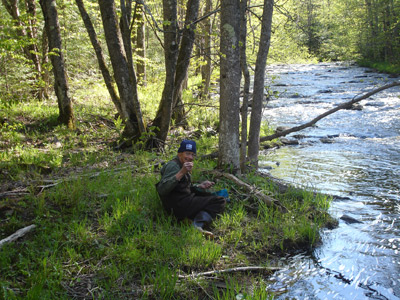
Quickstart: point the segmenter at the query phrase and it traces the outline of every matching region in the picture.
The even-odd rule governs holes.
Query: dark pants
[[[193,194],[188,197],[180,200],[177,204],[173,206],[170,210],[177,218],[177,219],[182,220],[186,218],[192,219],[201,211],[206,211],[214,220],[217,215],[223,212],[225,207],[226,201],[224,197],[212,195],[205,196],[201,195],[193,195]]]

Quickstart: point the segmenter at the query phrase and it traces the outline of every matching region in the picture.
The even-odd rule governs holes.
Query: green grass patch
[[[173,126],[168,139],[169,143],[164,153],[146,152],[135,146],[127,151],[117,151],[113,148],[120,135],[121,124],[115,119],[113,107],[98,94],[94,92],[95,103],[81,96],[75,103],[75,115],[77,119],[77,130],[71,131],[57,124],[57,108],[55,103],[35,101],[2,105],[1,109],[6,113],[0,118],[0,173],[2,197],[0,201],[0,240],[31,223],[36,225],[35,229],[16,241],[0,248],[0,299],[203,299],[209,297],[216,299],[272,299],[273,295],[265,291],[264,274],[236,273],[215,276],[218,280],[199,277],[183,279],[180,275],[251,265],[269,266],[281,255],[293,251],[312,249],[319,241],[319,230],[330,220],[327,212],[330,200],[311,191],[288,190],[283,192],[269,179],[252,172],[242,179],[268,195],[279,200],[290,210],[287,214],[270,207],[225,178],[215,178],[207,171],[216,167],[216,160],[198,158],[193,175],[193,181],[216,180],[215,189],[228,188],[231,197],[225,212],[214,223],[211,229],[218,238],[209,241],[190,224],[180,223],[164,212],[154,186],[158,180],[160,162],[174,157],[179,141],[189,133]],[[217,151],[218,140],[214,131],[217,124],[217,110],[212,101],[203,104],[209,106],[206,123],[201,120],[202,107],[197,105],[189,106],[188,114],[197,118],[190,118],[189,126],[196,127],[191,133],[198,143],[198,153],[207,154]],[[145,110],[153,111],[155,103],[150,101]],[[150,95],[151,88],[140,90],[143,95]],[[268,134],[268,126],[263,126],[263,133]]]

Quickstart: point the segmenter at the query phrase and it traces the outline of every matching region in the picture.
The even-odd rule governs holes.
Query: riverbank
[[[84,122],[77,131],[71,132],[62,127],[53,125],[54,104],[32,102],[5,107],[7,118],[1,121],[2,138],[0,228],[0,241],[21,229],[35,224],[33,229],[15,241],[2,245],[0,249],[0,268],[1,296],[5,299],[44,299],[49,298],[68,299],[107,298],[130,299],[230,299],[240,294],[250,299],[267,299],[273,295],[265,289],[265,278],[277,269],[271,265],[283,255],[300,251],[310,251],[320,242],[319,231],[331,219],[327,212],[331,199],[312,193],[293,189],[281,190],[271,179],[252,173],[240,178],[269,196],[278,199],[290,212],[284,213],[268,206],[253,194],[226,178],[213,176],[207,171],[215,168],[216,162],[211,159],[196,161],[196,170],[193,175],[194,180],[211,179],[217,182],[215,189],[228,188],[230,196],[226,211],[211,227],[217,239],[209,240],[189,224],[178,223],[164,213],[154,187],[159,178],[158,163],[174,156],[181,136],[176,136],[164,154],[133,149],[128,152],[115,151],[110,146],[118,135],[115,121],[104,114],[97,114],[86,108],[87,103],[77,103],[75,108]],[[216,150],[217,136],[197,138],[200,153],[208,154]]]
[[[366,67],[371,68],[377,71],[377,72],[381,72],[385,73],[390,74],[395,77],[399,77],[400,75],[400,64],[396,64],[385,62],[376,62],[365,60],[360,60],[356,62],[358,63],[357,64],[362,67]]]

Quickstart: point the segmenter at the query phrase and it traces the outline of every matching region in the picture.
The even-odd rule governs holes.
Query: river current
[[[260,168],[271,175],[301,187],[305,187],[336,196],[331,205],[330,214],[339,220],[339,226],[331,230],[325,229],[322,233],[322,243],[311,254],[301,254],[283,259],[279,264],[284,268],[268,280],[268,289],[276,292],[278,299],[400,299],[400,91],[400,87],[395,87],[381,92],[361,102],[359,109],[341,110],[321,120],[314,126],[288,136],[289,139],[297,139],[299,144],[261,152]],[[380,86],[400,79],[345,63],[323,63],[306,65],[274,65],[267,68],[267,84],[273,92],[279,93],[279,98],[268,100],[263,114],[264,120],[274,127],[281,126],[291,127],[303,124],[326,111]],[[350,223],[340,219],[345,214],[361,223]]]

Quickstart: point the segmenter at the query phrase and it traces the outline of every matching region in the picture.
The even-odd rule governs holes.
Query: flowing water
[[[336,229],[322,231],[322,244],[315,249],[311,255],[303,254],[283,259],[279,264],[284,268],[268,280],[268,289],[275,291],[278,299],[400,299],[400,139],[400,88],[396,87],[384,91],[360,102],[363,110],[341,110],[319,121],[315,126],[287,137],[291,139],[300,134],[299,145],[283,147],[279,149],[263,151],[260,164],[265,172],[296,185],[310,188],[339,197],[332,202],[330,213],[340,221]],[[305,65],[275,65],[268,68],[268,84],[273,91],[279,92],[279,99],[268,100],[263,118],[273,126],[297,126],[344,102],[348,101],[377,87],[400,79],[377,73],[368,69],[341,63]],[[350,223],[340,219],[344,215],[352,217],[361,223]]]

